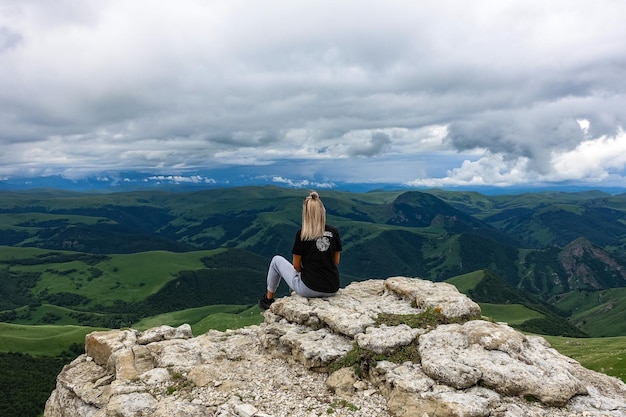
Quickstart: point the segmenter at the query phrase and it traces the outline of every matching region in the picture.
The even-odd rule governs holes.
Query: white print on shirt
[[[330,246],[330,239],[325,234],[329,232],[325,232],[324,236],[320,237],[316,239],[316,245],[317,249],[321,252],[324,252],[328,250]]]

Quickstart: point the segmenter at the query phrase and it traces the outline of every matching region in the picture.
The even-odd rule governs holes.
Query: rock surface
[[[194,338],[188,325],[175,328],[164,326],[146,331],[118,330],[91,333],[86,338],[86,352],[64,368],[57,378],[57,385],[46,405],[44,417],[216,416],[221,417],[335,416],[498,417],[626,417],[626,384],[617,379],[585,369],[575,361],[558,353],[542,337],[522,335],[505,324],[474,319],[481,313],[478,305],[448,284],[395,276],[386,280],[373,280],[349,284],[333,298],[309,299],[294,295],[277,300],[265,314],[265,322],[261,325],[223,332],[212,331]],[[409,318],[424,312],[437,314],[450,324],[414,328],[402,323],[377,323],[378,316]],[[328,373],[335,362],[354,356],[355,351],[361,353],[357,364]],[[413,352],[413,360],[401,359],[406,352]]]

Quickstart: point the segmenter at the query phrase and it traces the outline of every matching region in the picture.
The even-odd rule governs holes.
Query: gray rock
[[[358,379],[353,370],[349,368],[343,368],[331,374],[326,380],[327,387],[333,392],[342,397],[351,397],[356,391],[356,384]]]
[[[309,299],[294,295],[277,300],[265,314],[265,322],[260,325],[222,332],[213,330],[193,338],[188,325],[175,328],[163,326],[143,332],[124,330],[90,333],[86,338],[86,352],[64,368],[46,405],[44,417],[174,416],[267,417],[304,417],[326,415],[330,412],[349,417],[574,417],[626,417],[626,384],[615,378],[586,369],[575,361],[558,353],[541,337],[523,335],[505,324],[473,319],[481,314],[478,305],[448,284],[394,276],[386,280],[371,280],[351,284],[331,298]],[[451,320],[460,320],[463,324],[440,325],[434,329],[415,329],[403,324],[395,326],[376,324],[379,314],[416,315],[428,309],[438,311]],[[360,370],[360,380],[351,365],[329,375],[327,371],[335,362],[353,354],[355,345],[365,357],[352,359]],[[419,352],[420,362],[395,363],[391,360],[407,344]],[[388,358],[374,363],[372,357],[384,355]]]
[[[138,332],[135,330],[110,330],[112,331],[93,332],[86,335],[85,340],[85,352],[90,357],[99,365],[106,366],[111,354],[121,349],[130,348],[137,343],[137,336]]]
[[[400,347],[411,344],[419,334],[423,333],[423,329],[414,329],[405,324],[395,326],[382,325],[379,327],[368,327],[365,332],[355,335],[355,340],[359,347],[381,354],[385,353],[389,354],[392,353]]]
[[[157,408],[159,402],[150,394],[145,392],[143,393],[137,393],[123,394],[115,396],[111,399],[108,405],[106,414],[107,416],[134,417],[148,417],[153,415]]]
[[[439,309],[445,317],[456,318],[467,318],[481,315],[481,311],[479,305],[474,302],[465,295],[459,292],[452,284],[440,282],[436,283],[430,281],[404,277],[395,277],[385,280],[385,287],[396,294],[412,302],[420,309]]]
[[[419,340],[419,348],[424,372],[433,378],[457,389],[464,389],[479,384],[491,388],[502,395],[523,397],[536,399],[547,405],[563,406],[574,396],[587,394],[584,382],[575,375],[573,362],[553,349],[547,348],[544,343],[537,343],[538,338],[528,339],[522,334],[503,324],[496,324],[485,321],[471,321],[461,325],[445,325],[421,336]]]
[[[144,345],[147,344],[164,340],[177,339],[188,339],[193,337],[191,328],[189,324],[184,324],[176,328],[164,325],[156,328],[153,328],[141,333],[137,336],[137,343]]]

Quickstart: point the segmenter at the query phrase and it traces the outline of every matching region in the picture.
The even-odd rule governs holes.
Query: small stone
[[[240,417],[252,417],[256,415],[258,411],[257,408],[249,404],[238,404],[234,406],[234,410],[237,416]]]
[[[331,374],[326,380],[326,384],[330,390],[340,396],[345,397],[349,397],[353,395],[355,391],[356,376],[351,368],[342,368]]]

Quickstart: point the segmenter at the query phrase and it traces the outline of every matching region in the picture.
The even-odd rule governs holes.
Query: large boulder
[[[261,417],[338,415],[356,417],[573,417],[626,417],[626,384],[615,378],[589,370],[555,350],[542,337],[525,335],[504,324],[481,320],[479,306],[450,285],[404,277],[394,277],[386,280],[371,280],[351,284],[331,298],[309,299],[295,295],[276,300],[265,314],[262,325],[221,332],[213,330],[193,338],[188,325],[175,328],[164,326],[142,332],[133,329],[91,333],[86,338],[86,352],[64,368],[46,405],[44,417],[175,416]],[[414,319],[426,316],[437,316],[439,325]]]

